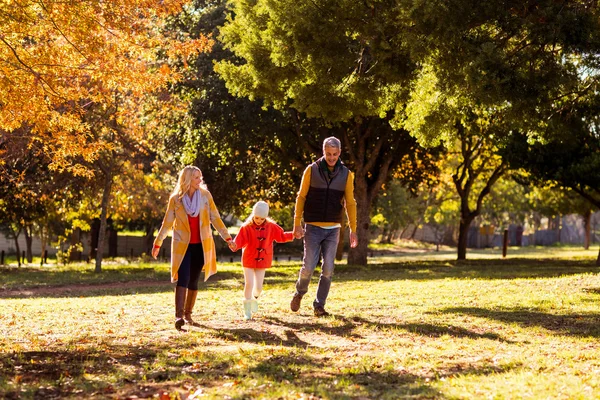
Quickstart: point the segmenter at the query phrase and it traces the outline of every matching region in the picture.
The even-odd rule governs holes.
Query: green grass
[[[259,314],[251,321],[243,321],[241,306],[243,279],[239,263],[219,264],[219,273],[200,288],[194,316],[201,326],[182,333],[173,330],[173,296],[166,263],[108,264],[100,275],[92,273],[93,266],[84,264],[62,267],[0,269],[0,394],[1,398],[155,398],[250,399],[258,398],[305,399],[515,399],[587,399],[600,397],[600,312],[600,269],[594,265],[598,248],[586,251],[572,248],[510,248],[508,258],[502,259],[500,250],[470,251],[466,262],[457,263],[452,252],[412,249],[372,258],[369,267],[338,264],[327,306],[332,317],[314,318],[311,305],[316,288],[316,276],[298,314],[288,311],[299,262],[281,262],[268,271]]]

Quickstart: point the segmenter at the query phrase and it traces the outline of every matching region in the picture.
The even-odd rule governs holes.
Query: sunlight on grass
[[[481,398],[509,399],[594,398],[600,391],[600,316],[597,305],[600,300],[600,269],[594,265],[598,249],[585,251],[576,248],[510,249],[506,260],[498,256],[498,250],[471,251],[464,262],[455,262],[455,255],[431,250],[373,257],[368,267],[338,264],[327,306],[332,317],[315,318],[311,306],[318,278],[317,273],[298,313],[288,311],[300,262],[279,262],[268,271],[256,318],[248,322],[242,319],[243,278],[240,263],[219,263],[219,273],[201,286],[193,316],[200,326],[178,333],[173,327],[174,312],[173,293],[166,263],[138,263],[108,265],[103,273],[94,275],[86,264],[46,269],[3,270],[0,321],[0,397],[29,399],[66,397],[125,398],[157,398],[162,392],[174,398],[248,398],[314,399]]]

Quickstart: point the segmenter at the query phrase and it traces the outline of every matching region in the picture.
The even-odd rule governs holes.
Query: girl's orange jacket
[[[246,268],[267,268],[271,267],[273,256],[273,242],[283,243],[292,241],[294,237],[292,232],[285,232],[280,226],[273,222],[266,220],[263,224],[257,225],[252,221],[244,224],[235,238],[235,242],[238,248],[242,248],[242,266]]]

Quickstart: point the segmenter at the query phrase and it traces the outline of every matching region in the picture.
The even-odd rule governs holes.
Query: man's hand
[[[358,243],[358,238],[356,233],[355,232],[351,232],[350,235],[350,247],[353,248],[357,247]]]
[[[160,249],[160,247],[153,247],[153,248],[151,252],[152,257],[155,259],[157,259]]]
[[[293,229],[293,234],[296,239],[300,239],[304,236],[304,232],[301,225],[295,225]]]

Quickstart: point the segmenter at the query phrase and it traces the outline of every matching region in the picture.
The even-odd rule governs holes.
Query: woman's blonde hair
[[[185,166],[179,173],[178,180],[176,185],[171,195],[175,195],[177,198],[181,199],[185,193],[187,193],[190,188],[193,175],[195,171],[198,171],[202,176],[202,172],[198,167],[194,166]],[[200,187],[207,190],[206,184],[202,181]]]

